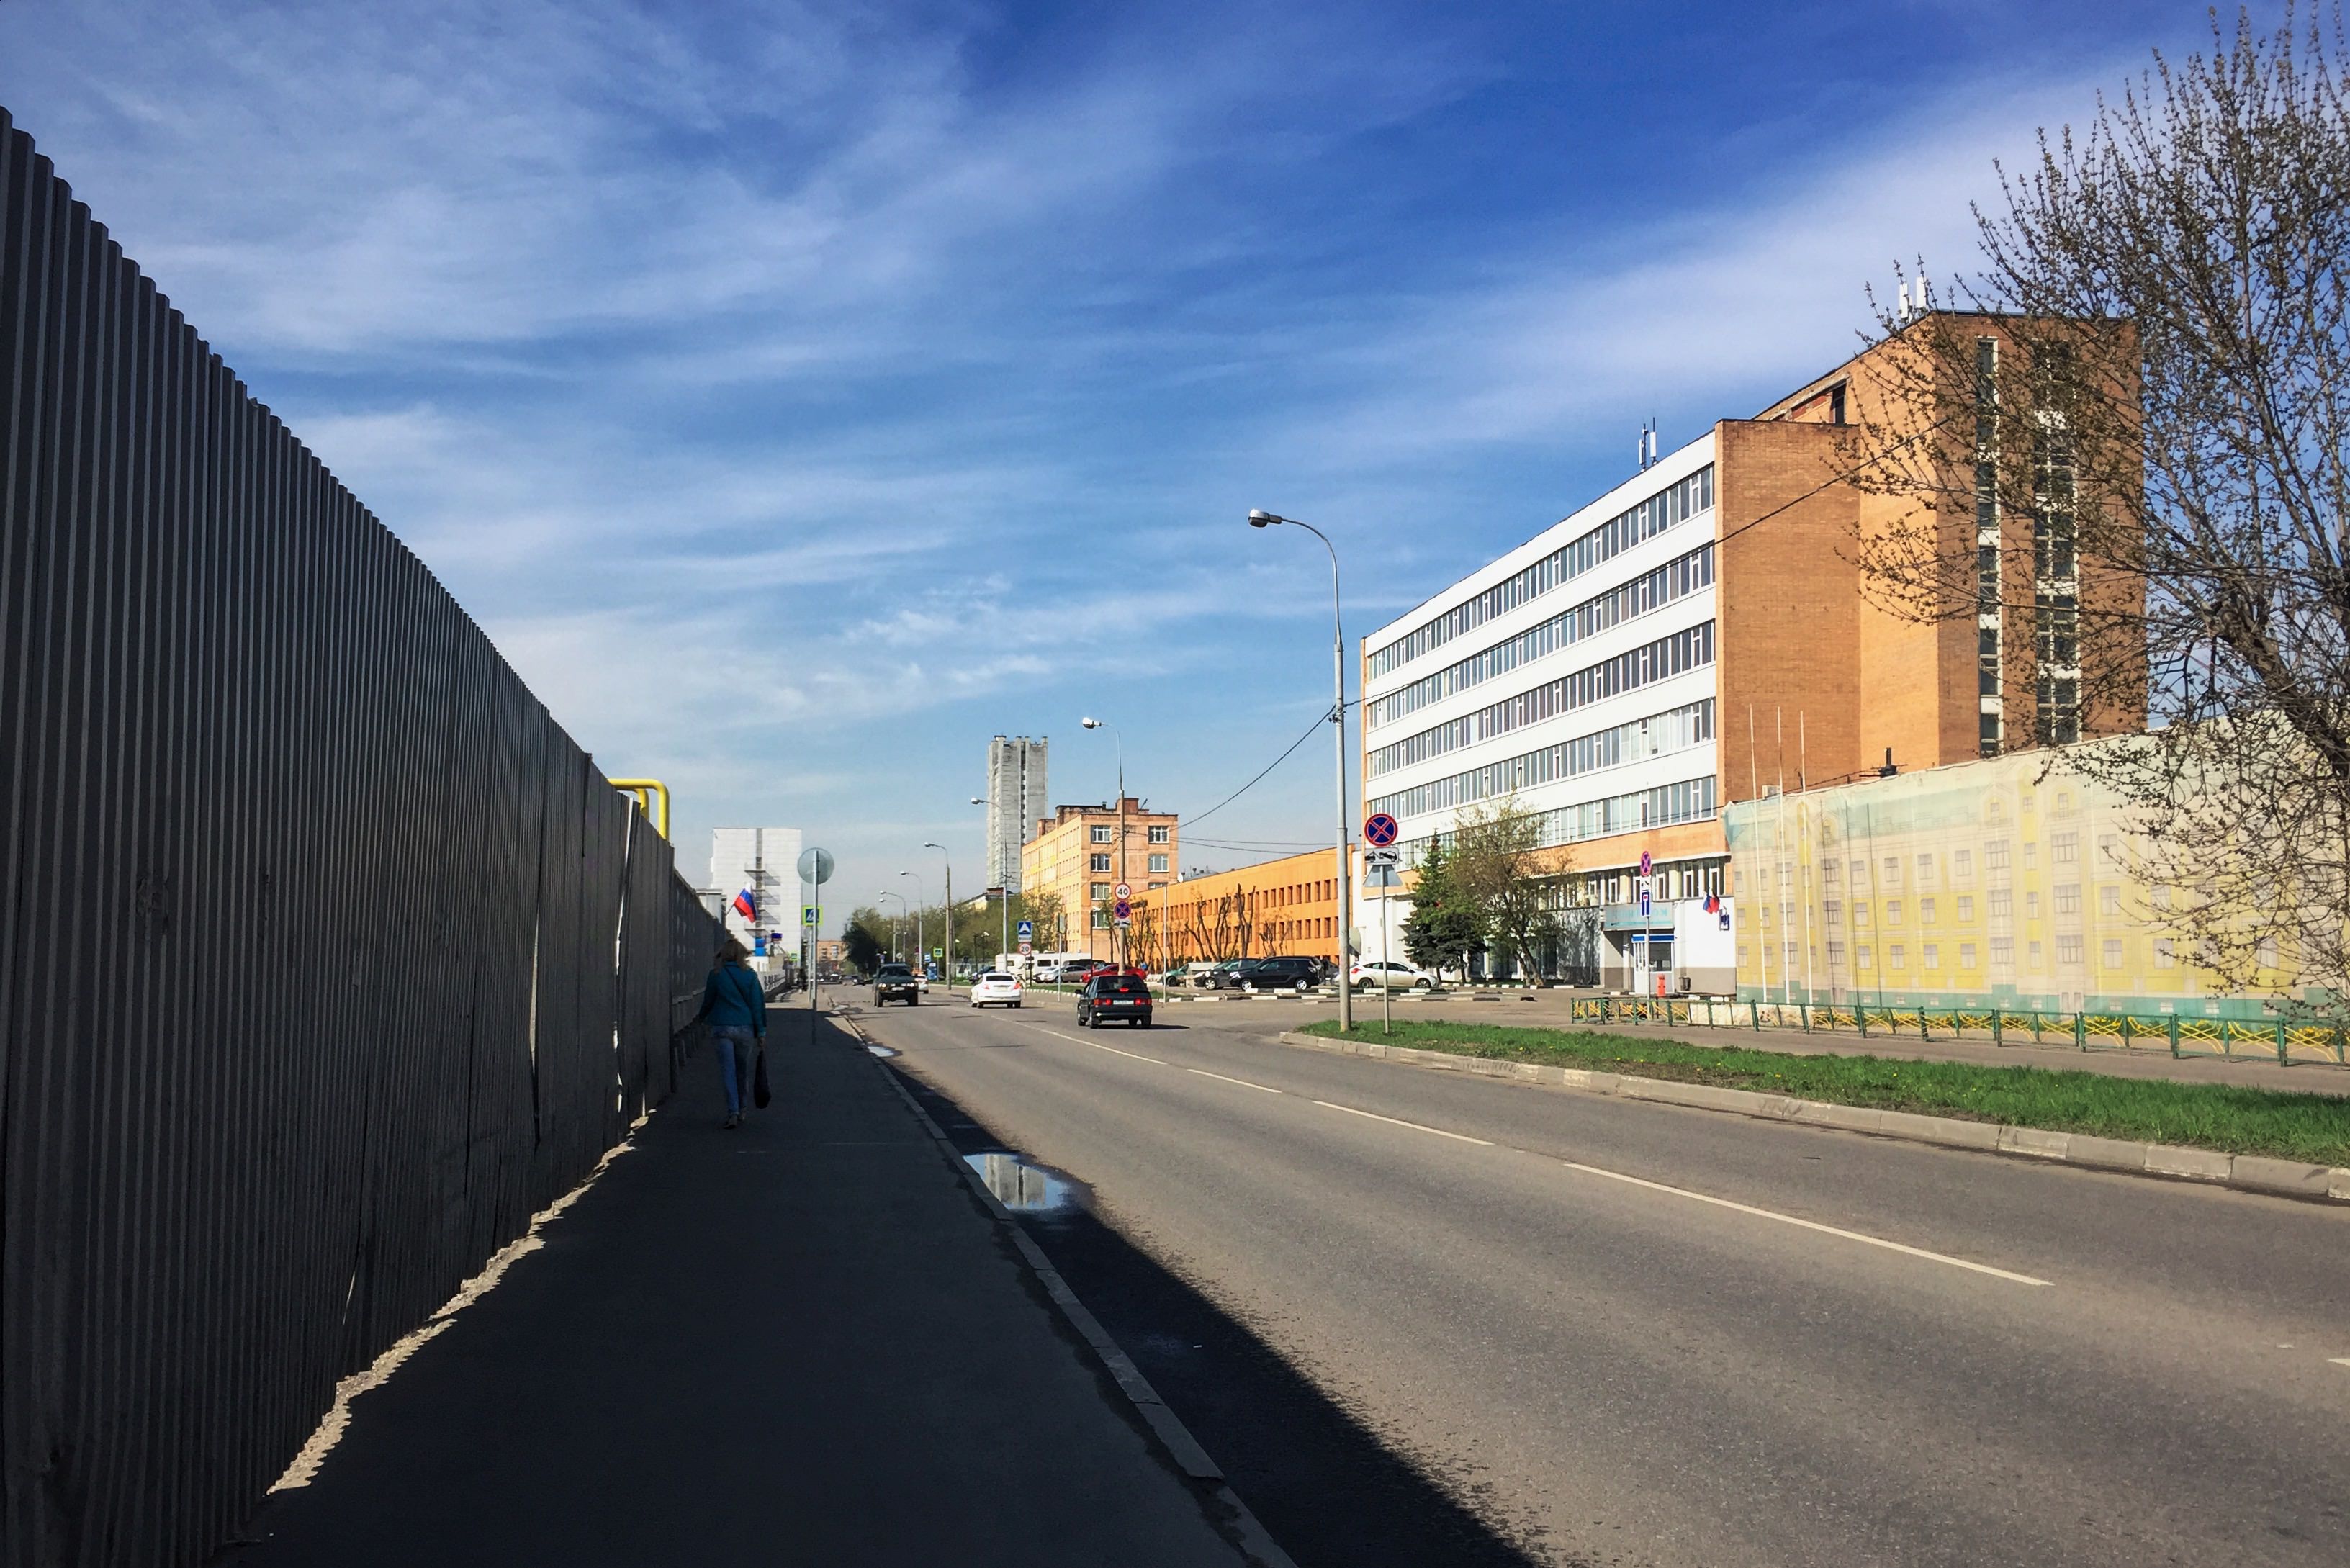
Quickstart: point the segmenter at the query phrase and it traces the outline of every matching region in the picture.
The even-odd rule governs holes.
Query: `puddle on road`
[[[963,1161],[978,1173],[992,1193],[1009,1210],[1018,1213],[1054,1214],[1090,1205],[1090,1193],[1084,1184],[1063,1173],[1032,1162],[1014,1152],[996,1151],[964,1155]]]

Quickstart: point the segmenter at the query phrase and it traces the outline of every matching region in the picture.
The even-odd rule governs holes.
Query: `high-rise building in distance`
[[[1039,818],[1048,814],[1046,774],[1046,740],[1024,737],[1011,739],[998,733],[989,742],[987,857],[989,885],[1015,894],[1021,890],[1021,849],[1035,835]]]

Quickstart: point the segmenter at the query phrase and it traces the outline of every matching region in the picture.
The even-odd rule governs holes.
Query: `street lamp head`
[[[973,796],[970,798],[969,803],[974,805],[983,805],[986,804],[984,798],[980,796]]]
[[[1281,517],[1268,513],[1261,509],[1252,509],[1248,514],[1249,524],[1253,527],[1261,529],[1284,521]]]
[[[930,841],[925,841],[922,846],[926,847],[940,848],[943,849],[944,846]]]
[[[1081,721],[1081,726],[1086,729],[1090,730],[1102,727],[1103,722],[1092,717],[1083,717]]]

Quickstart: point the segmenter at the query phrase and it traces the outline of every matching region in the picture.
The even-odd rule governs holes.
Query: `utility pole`
[[[1345,649],[1342,625],[1338,560],[1329,537],[1312,524],[1259,510],[1249,513],[1249,524],[1259,529],[1281,524],[1304,528],[1324,543],[1332,565],[1334,640],[1334,707],[1330,715],[1334,729],[1336,792],[1336,871],[1338,1020],[1342,1034],[1351,1030],[1350,960],[1348,950],[1351,823],[1347,787],[1347,736],[1345,684]]]
[[[951,859],[944,846],[936,843],[926,841],[923,846],[940,850],[945,868],[945,903],[944,911],[945,931],[945,979],[949,994],[952,992],[954,958],[953,950],[951,867]]]
[[[1126,871],[1127,828],[1126,815],[1126,794],[1123,783],[1122,732],[1117,726],[1091,717],[1081,718],[1082,728],[1109,728],[1117,748],[1117,842],[1114,874],[1118,886],[1130,887]],[[1121,968],[1130,967],[1130,953],[1122,928],[1113,923],[1113,960]]]

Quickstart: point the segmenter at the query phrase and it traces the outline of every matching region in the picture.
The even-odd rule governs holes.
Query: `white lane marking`
[[[1163,1060],[1120,1050],[1093,1042],[1079,1040],[1075,1043],[1139,1061],[1159,1064],[1170,1064]]]
[[[2329,1358],[2331,1364],[2350,1367],[2350,1357]]]
[[[1076,1036],[1066,1034],[1045,1025],[1022,1023],[1021,1026],[1071,1044],[1076,1044],[1136,1060],[1157,1064],[1170,1064],[1163,1060],[1120,1050]]]
[[[1482,1147],[1494,1147],[1490,1141],[1419,1124],[1383,1116],[1329,1102],[1315,1100],[1313,1104],[1335,1110]]]
[[[1561,1160],[1567,1168],[1602,1178],[1858,1242],[2027,1285],[2050,1286],[2052,1282],[1859,1232],[1570,1160]]]
[[[1277,1095],[1285,1093],[1279,1089],[1195,1068],[1186,1068],[1187,1072],[1222,1082]]]
[[[1570,1160],[1557,1162],[1578,1171],[1929,1261],[2031,1286],[2054,1287],[2052,1282],[1881,1238]],[[1315,1100],[1316,1106],[1489,1148],[1495,1146],[1487,1140],[1326,1101]],[[1029,1024],[1025,1026],[1066,1041],[1156,1064],[1170,1064],[1065,1034],[1042,1025]],[[1189,1067],[1186,1071],[1277,1094],[1284,1091]],[[2332,1358],[2335,1364],[2350,1367],[2350,1357]]]

